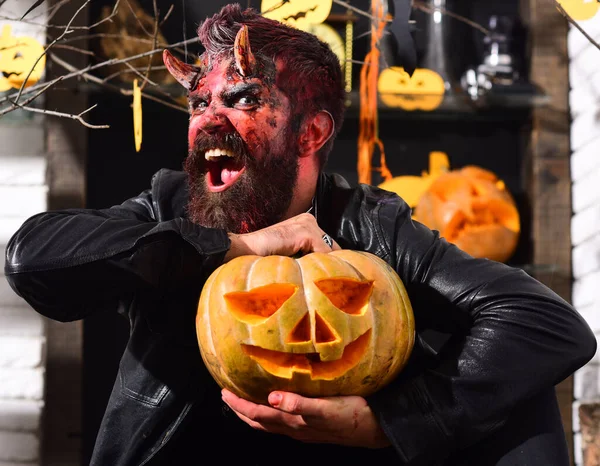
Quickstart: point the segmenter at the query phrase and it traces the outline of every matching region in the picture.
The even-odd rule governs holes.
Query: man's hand
[[[273,255],[281,255],[292,256],[298,253],[323,252],[330,252],[334,250],[341,249],[335,241],[331,248],[323,239],[324,232],[318,225],[315,218],[310,214],[304,213],[263,229],[248,234],[229,234],[231,246],[225,257],[226,262],[238,256],[245,255],[258,255],[262,256]]]
[[[223,401],[236,413],[239,418],[255,429],[288,436],[301,441],[313,443],[325,443],[372,448],[381,448],[391,444],[379,426],[365,399],[358,396],[345,396],[322,398],[306,398],[293,393],[277,391],[270,394],[268,400],[271,406],[259,405],[238,397],[224,388],[222,392]]]

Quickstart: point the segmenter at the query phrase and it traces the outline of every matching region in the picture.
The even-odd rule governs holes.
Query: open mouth
[[[223,192],[234,184],[245,170],[245,166],[241,157],[237,157],[232,151],[224,149],[215,148],[205,152],[206,166],[206,180],[209,191],[214,192]]]
[[[371,333],[370,329],[346,346],[341,359],[330,361],[321,361],[318,353],[288,353],[272,350],[250,345],[242,344],[242,350],[265,370],[271,374],[282,378],[291,379],[294,373],[305,373],[313,380],[332,380],[343,375],[359,363],[369,347]]]

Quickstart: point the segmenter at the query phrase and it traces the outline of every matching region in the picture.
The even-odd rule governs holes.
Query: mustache
[[[235,132],[209,134],[200,132],[196,136],[190,152],[196,157],[203,157],[206,151],[217,148],[227,150],[235,154],[236,158],[240,157],[248,161],[248,150],[246,145],[239,133]]]

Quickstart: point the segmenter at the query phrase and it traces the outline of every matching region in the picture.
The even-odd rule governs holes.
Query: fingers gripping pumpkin
[[[413,347],[415,330],[412,308],[403,284],[395,272],[382,260],[371,254],[347,250],[325,253],[312,253],[298,259],[281,256],[241,256],[223,265],[210,276],[202,291],[196,320],[197,336],[202,357],[209,371],[218,384],[249,400],[265,404],[270,392],[277,389],[291,391],[306,396],[369,395],[391,381],[406,364]]]
[[[440,231],[440,235],[474,257],[486,258],[503,262],[510,258],[517,246],[520,230],[520,220],[515,202],[503,183],[490,171],[474,166],[469,166],[440,175],[420,198],[414,210],[414,218],[432,229]]]

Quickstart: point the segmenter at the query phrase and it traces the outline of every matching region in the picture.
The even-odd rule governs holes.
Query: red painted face
[[[255,159],[261,159],[270,155],[274,155],[286,145],[285,130],[289,122],[289,105],[287,97],[274,86],[267,86],[260,78],[243,78],[236,73],[230,61],[223,61],[217,65],[199,81],[197,87],[190,94],[189,98],[191,114],[188,133],[189,148],[193,150],[198,143],[224,133],[237,133],[246,147],[249,156]],[[220,147],[216,141],[214,147],[206,147],[201,143],[207,163],[207,189],[212,192],[222,192],[233,186],[243,173],[245,168],[239,154],[232,153],[229,147]]]
[[[243,77],[237,72],[233,60],[224,60],[215,64],[213,68],[200,79],[189,95],[190,115],[188,138],[190,153],[185,165],[190,177],[191,196],[190,213],[192,220],[207,226],[223,228],[236,232],[245,232],[265,227],[282,219],[290,204],[297,177],[298,163],[298,150],[295,138],[291,131],[291,122],[289,100],[275,85],[269,85],[269,80],[259,76]]]

